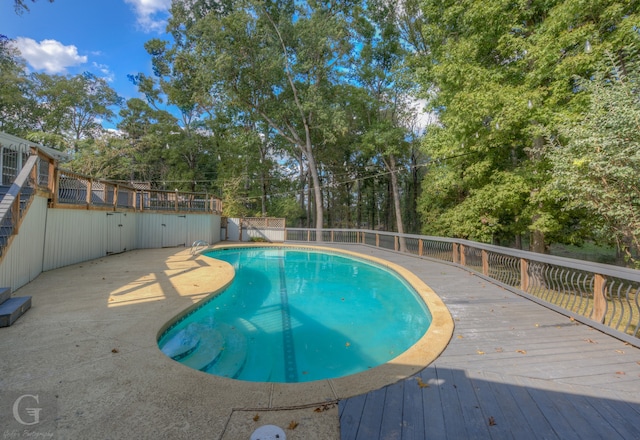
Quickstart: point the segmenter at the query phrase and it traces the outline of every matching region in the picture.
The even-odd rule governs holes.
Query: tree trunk
[[[300,173],[299,177],[300,185],[300,205],[301,211],[306,213],[307,221],[307,228],[308,226],[308,211],[307,206],[305,202],[305,196],[306,176],[304,166],[303,156],[301,152],[297,158],[299,162],[300,166]],[[303,227],[304,225],[302,217],[299,222],[299,226]]]
[[[396,170],[396,165],[395,158],[392,153],[389,157],[389,164],[392,190],[395,213],[398,233],[400,234],[399,241],[399,250],[402,252],[407,252],[406,241],[405,237],[402,234],[404,234],[404,228],[402,218],[401,206],[400,201],[400,193],[398,185],[397,176],[395,172]]]
[[[305,154],[307,156],[308,168],[311,174],[314,189],[315,207],[315,219],[316,241],[322,241],[323,217],[324,219],[323,205],[322,190],[317,167],[310,143],[310,139],[308,136]]]
[[[358,229],[361,227],[362,223],[362,212],[361,208],[362,200],[362,186],[361,181],[358,180],[356,183],[357,187],[356,206],[356,223],[355,227]]]

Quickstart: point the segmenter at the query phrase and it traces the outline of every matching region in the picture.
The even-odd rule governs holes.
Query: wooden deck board
[[[468,438],[468,434],[464,420],[461,403],[458,398],[458,394],[454,386],[451,370],[446,368],[437,368],[438,384],[441,400],[441,404],[440,408],[431,408],[435,411],[441,409],[444,419],[445,432],[449,438]]]
[[[422,394],[422,390],[418,384],[417,380],[409,381],[404,382],[403,417],[401,438],[407,440],[425,440],[424,421],[424,412]]]
[[[386,388],[382,388],[367,394],[367,398],[363,410],[363,418],[360,420],[358,434],[356,438],[358,440],[366,440],[378,437],[382,421],[382,417],[384,410],[384,406],[386,394]]]
[[[432,365],[420,372],[417,376],[421,378],[423,384],[426,385],[423,389],[422,395],[424,415],[424,425],[425,433],[430,433],[429,438],[436,438],[431,433],[445,433],[445,425],[443,413],[441,410],[442,405],[438,378],[436,368]]]
[[[405,382],[402,381],[387,388],[385,398],[384,408],[381,421],[380,438],[382,439],[395,440],[401,440],[403,420],[403,395]]]
[[[454,266],[364,246],[330,244],[387,259],[408,268],[439,294],[451,312],[456,326],[451,342],[442,355],[416,376],[367,394],[367,399],[357,396],[340,402],[342,439],[376,440],[453,439],[621,439],[640,438],[640,350],[495,285]],[[426,386],[418,387],[418,376]],[[491,416],[496,424],[488,422]]]

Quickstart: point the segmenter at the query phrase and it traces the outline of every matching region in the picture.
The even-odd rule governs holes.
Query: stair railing
[[[2,255],[4,250],[7,246],[11,237],[18,233],[19,228],[23,213],[20,206],[22,193],[24,188],[34,188],[34,183],[33,174],[39,159],[38,155],[32,155],[28,159],[9,189],[0,202],[0,226],[3,228],[10,228],[10,233],[5,243],[0,243],[0,255]],[[28,203],[33,196],[33,191],[29,199]]]

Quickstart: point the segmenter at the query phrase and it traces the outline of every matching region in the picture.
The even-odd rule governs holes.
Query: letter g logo
[[[13,415],[16,421],[23,425],[27,425],[28,426],[37,424],[40,420],[40,412],[43,408],[24,408],[24,410],[29,417],[31,417],[32,421],[24,421],[20,414],[20,405],[23,399],[28,398],[32,398],[35,402],[35,403],[39,404],[39,395],[33,395],[25,394],[16,399],[13,405]]]

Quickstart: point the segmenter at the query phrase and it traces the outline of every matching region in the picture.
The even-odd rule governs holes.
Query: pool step
[[[226,324],[218,324],[216,328],[219,330],[224,340],[224,346],[220,355],[206,370],[208,373],[220,376],[233,378],[237,377],[241,371],[247,356],[247,340],[243,333],[234,327]]]
[[[181,363],[194,369],[204,371],[217,361],[223,350],[225,341],[221,333],[217,329],[203,326],[199,330],[200,343],[198,345],[197,349],[193,351],[190,355],[180,360]]]
[[[169,338],[160,348],[164,354],[191,368],[226,377],[234,378],[238,376],[242,370],[246,361],[248,348],[246,332],[256,331],[255,327],[246,321],[242,320],[232,325],[221,323],[211,327],[201,324],[192,323]]]
[[[242,369],[235,375],[236,379],[241,373],[244,380],[259,382],[268,382],[271,378],[273,370],[273,357],[270,349],[250,349],[253,337],[257,337],[260,331],[254,324],[244,319],[239,318],[234,324],[239,329],[247,336],[247,354]],[[252,366],[249,368],[245,367]]]
[[[200,334],[198,330],[198,326],[195,324],[191,324],[174,335],[162,345],[161,350],[167,356],[175,360],[179,360],[189,355],[195,351],[199,344],[200,340]]]

